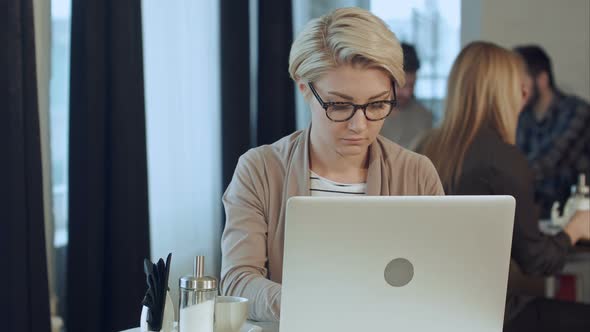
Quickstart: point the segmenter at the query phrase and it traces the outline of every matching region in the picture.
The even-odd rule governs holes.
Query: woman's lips
[[[345,143],[352,144],[359,144],[365,141],[365,139],[363,138],[344,138],[342,139]]]

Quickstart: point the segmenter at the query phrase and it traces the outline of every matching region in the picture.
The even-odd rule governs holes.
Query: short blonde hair
[[[379,68],[388,73],[398,86],[403,86],[405,82],[405,76],[403,68],[403,53],[399,42],[395,35],[382,20],[366,10],[354,7],[337,9],[328,14],[309,21],[292,44],[289,60],[289,71],[293,80],[301,80],[312,82],[316,80],[328,71],[343,65],[361,66],[369,68]]]

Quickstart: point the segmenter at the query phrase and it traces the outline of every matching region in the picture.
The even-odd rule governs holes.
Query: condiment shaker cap
[[[194,274],[192,275],[185,276],[180,279],[180,288],[198,291],[217,290],[217,279],[213,277],[208,276],[204,276],[204,272],[205,260],[204,256],[196,256],[194,263]]]

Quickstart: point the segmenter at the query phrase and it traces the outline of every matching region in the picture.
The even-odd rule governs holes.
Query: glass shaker
[[[204,256],[196,256],[194,264],[194,274],[182,277],[179,282],[180,289],[179,292],[179,332],[214,332],[214,315],[215,301],[217,293],[217,282],[216,278],[208,276],[204,276],[204,271],[205,261]]]

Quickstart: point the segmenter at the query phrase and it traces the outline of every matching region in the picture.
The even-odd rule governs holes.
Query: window
[[[147,147],[150,218],[151,252],[153,261],[173,251],[170,280],[177,280],[191,270],[195,255],[205,255],[208,274],[217,275],[220,269],[221,256],[219,240],[221,236],[221,138],[219,43],[219,2],[186,0],[176,1],[144,0],[142,5]],[[177,304],[178,287],[172,287],[170,293]]]
[[[69,119],[69,78],[70,56],[70,28],[71,6],[70,0],[52,0],[51,5],[52,30],[51,59],[50,100],[50,136],[52,177],[53,209],[55,236],[55,246],[58,247],[67,245],[68,181],[68,149]]]
[[[57,298],[52,298],[52,314],[58,316],[65,317],[66,254],[68,237],[68,158],[69,124],[69,86],[70,50],[71,0],[51,0],[51,39],[49,97],[49,122],[51,161],[52,200],[53,226],[54,233],[53,240],[53,262],[50,273],[54,275],[53,291]]]
[[[460,8],[461,4],[460,0],[419,0],[405,1],[371,0],[370,9],[373,13],[383,19],[396,34],[399,40],[415,46],[421,62],[421,67],[417,74],[415,96],[432,109],[437,121],[442,117],[442,103],[446,93],[446,81],[453,62],[460,50],[460,19],[461,13]]]

